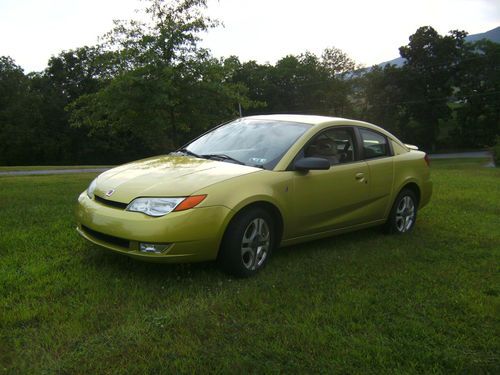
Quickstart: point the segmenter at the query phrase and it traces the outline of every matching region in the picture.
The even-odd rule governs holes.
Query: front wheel
[[[412,230],[416,222],[417,210],[417,200],[414,192],[409,189],[404,189],[398,195],[392,208],[385,228],[388,233],[403,234]]]
[[[266,264],[272,252],[275,242],[274,222],[270,214],[266,210],[256,207],[244,211],[236,216],[229,225],[221,245],[219,260],[224,270],[238,277],[248,277],[253,275],[263,268]]]

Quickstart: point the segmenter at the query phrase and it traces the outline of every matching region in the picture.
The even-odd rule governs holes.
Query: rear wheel
[[[412,230],[416,222],[417,210],[417,201],[415,193],[409,189],[403,189],[398,195],[392,208],[385,228],[388,233],[403,234]]]
[[[238,277],[248,277],[253,275],[262,269],[266,264],[271,254],[274,247],[275,241],[274,223],[271,215],[265,210],[259,207],[255,207],[246,210],[237,215],[231,222],[228,227],[221,246],[219,257],[219,261],[224,270]]]

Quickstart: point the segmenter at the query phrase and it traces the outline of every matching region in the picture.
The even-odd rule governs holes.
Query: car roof
[[[310,126],[322,129],[328,126],[343,125],[367,127],[382,133],[405,148],[407,148],[398,138],[386,130],[376,125],[367,122],[338,117],[334,117],[314,115],[283,114],[282,114],[274,114],[270,115],[260,115],[244,117],[243,119],[249,119],[273,121],[294,122],[312,125]]]
[[[333,117],[314,115],[307,115],[285,114],[273,114],[271,115],[260,115],[245,117],[246,119],[265,120],[283,121],[290,122],[296,122],[308,124],[313,125],[321,124],[321,123],[338,121],[349,120],[337,117]]]

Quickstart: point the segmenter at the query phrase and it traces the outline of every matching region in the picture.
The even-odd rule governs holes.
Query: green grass
[[[107,165],[71,165],[69,166],[0,166],[0,172],[21,171],[26,171],[49,170],[55,170],[76,169],[88,169],[105,168],[109,168],[113,166]]]
[[[266,269],[254,279],[236,280],[224,275],[211,263],[187,265],[159,265],[143,263],[102,250],[83,241],[74,231],[73,210],[77,196],[95,175],[0,177],[0,373],[47,374],[227,373],[356,373],[360,374],[455,373],[500,373],[499,336],[500,169],[480,168],[480,164],[433,161],[434,195],[430,205],[421,211],[414,232],[406,236],[386,236],[377,228],[278,250]]]

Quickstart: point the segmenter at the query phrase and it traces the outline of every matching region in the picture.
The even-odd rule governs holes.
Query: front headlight
[[[169,198],[158,198],[154,197],[144,198],[138,198],[134,200],[127,206],[126,211],[141,212],[147,215],[155,217],[163,216],[173,211],[180,211],[192,208],[205,199],[206,195],[198,195],[196,196]]]
[[[93,199],[94,197],[94,193],[96,186],[96,182],[97,178],[92,181],[87,189],[87,194],[89,198]]]
[[[147,215],[156,217],[165,215],[175,209],[175,207],[185,198],[137,198],[130,203],[126,208],[128,211],[141,212]]]

